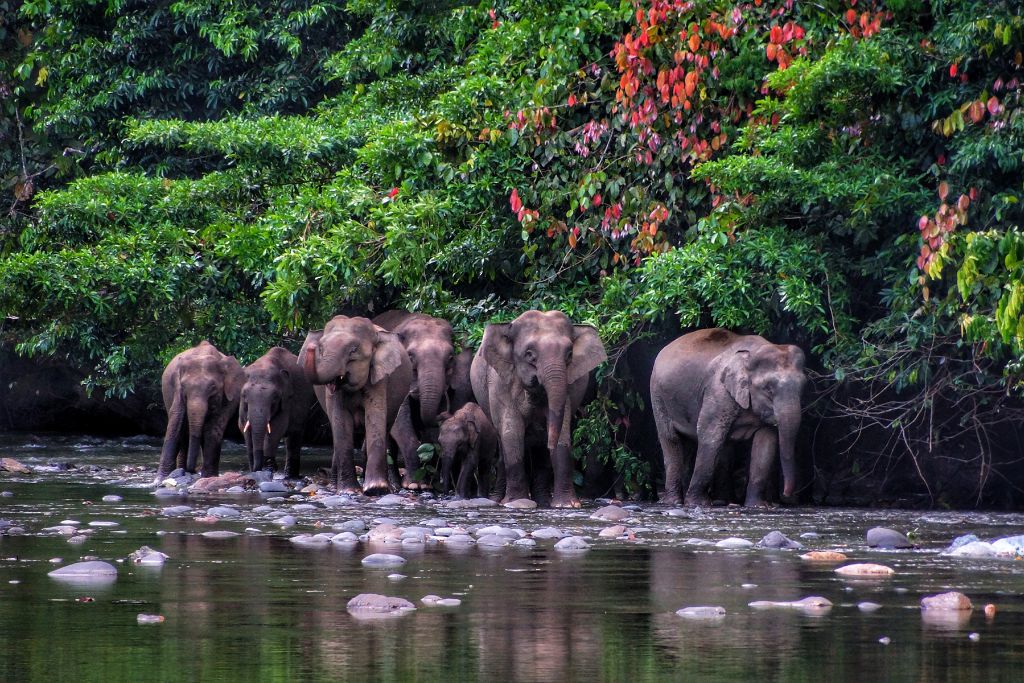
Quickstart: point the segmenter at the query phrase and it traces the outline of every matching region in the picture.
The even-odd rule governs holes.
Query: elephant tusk
[[[249,432],[250,428],[250,422],[247,420],[245,424],[243,429],[243,433]]]
[[[271,423],[268,420],[267,425],[267,430],[268,434],[272,433]]]

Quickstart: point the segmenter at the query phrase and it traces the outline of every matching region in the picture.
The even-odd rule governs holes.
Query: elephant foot
[[[506,492],[506,495],[500,500],[501,504],[505,504],[515,500],[526,499],[530,499],[531,497],[528,491],[512,491]]]
[[[408,478],[404,478],[402,484],[402,488],[412,491],[418,491],[422,489],[426,489],[427,487],[419,482],[413,480]]]
[[[667,492],[659,498],[659,502],[663,504],[677,506],[681,505],[683,501],[680,495],[676,492],[671,493]]]
[[[563,495],[554,495],[551,501],[551,507],[556,508],[580,508],[581,504],[578,498],[573,494],[565,494]]]
[[[386,478],[384,479],[367,479],[364,483],[362,493],[368,496],[375,496],[384,495],[390,493],[390,487]]]
[[[685,498],[685,505],[689,506],[710,507],[712,503],[711,498],[705,494],[700,495],[692,494],[687,494]]]
[[[747,497],[744,502],[744,506],[750,508],[768,508],[772,507],[764,498],[760,497]]]

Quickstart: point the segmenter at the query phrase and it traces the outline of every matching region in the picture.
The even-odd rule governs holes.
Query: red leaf
[[[855,23],[857,19],[857,13],[852,9],[848,9],[845,14],[845,19],[847,24],[851,24],[851,25]]]
[[[399,194],[400,190],[398,187],[393,187],[388,194],[388,197],[393,199],[395,197]]]
[[[596,193],[592,199],[593,206],[600,206],[602,202],[602,197],[600,193]]]
[[[510,198],[510,205],[513,211],[518,214],[522,207],[522,203],[519,197],[517,189],[513,189]]]
[[[955,63],[951,65],[949,69],[949,73],[950,77],[956,77],[956,76],[958,72],[958,65]]]
[[[783,42],[783,30],[777,25],[771,27],[770,34],[770,42],[772,43],[779,44]]]
[[[972,201],[978,200],[977,199],[979,193],[976,187],[971,187],[969,190],[969,196]]]
[[[929,218],[927,215],[923,215],[919,218],[918,225],[919,231],[924,231],[927,227],[929,222]]]
[[[691,51],[696,52],[700,46],[701,42],[700,38],[696,33],[690,36],[688,41],[688,45]]]
[[[941,181],[938,187],[938,193],[940,200],[944,202],[947,196],[949,191],[949,187],[947,181]]]
[[[986,107],[988,111],[992,116],[996,116],[998,114],[1002,111],[1002,107],[997,97],[993,95],[987,100]]]
[[[959,198],[957,203],[957,207],[961,212],[965,212],[969,206],[971,200],[968,195],[962,194]]]
[[[567,104],[571,107],[575,105],[577,101],[575,96],[574,94],[570,94],[568,98]]]

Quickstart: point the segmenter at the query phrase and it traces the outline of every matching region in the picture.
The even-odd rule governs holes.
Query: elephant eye
[[[357,344],[353,344],[350,348],[350,355],[352,356],[356,355],[356,354],[358,350],[358,346]]]
[[[525,358],[532,363],[536,361],[536,352],[532,348],[528,348],[524,353]]]
[[[572,350],[571,348],[566,352],[565,357],[565,362],[567,365],[571,363],[573,355]]]

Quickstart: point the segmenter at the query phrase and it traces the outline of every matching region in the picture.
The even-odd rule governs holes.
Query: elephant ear
[[[572,361],[567,370],[567,382],[571,384],[586,376],[595,368],[607,359],[606,351],[600,339],[597,329],[588,325],[573,325],[573,346]]]
[[[281,365],[278,370],[280,374],[282,390],[282,397],[285,401],[291,399],[294,393],[294,388],[293,371],[295,370],[287,365]]]
[[[224,393],[228,402],[237,402],[240,398],[240,393],[246,379],[245,373],[241,366],[235,357],[231,356],[227,356],[221,362],[222,371],[224,375]]]
[[[513,349],[512,330],[510,322],[500,324],[490,324],[486,327],[479,352],[487,363],[503,376],[512,372],[513,364]]]
[[[719,378],[721,383],[740,407],[744,409],[750,409],[750,396],[749,389],[750,383],[748,366],[750,358],[749,351],[741,350],[731,354],[725,353],[718,357],[722,360]]]
[[[468,419],[466,422],[466,430],[468,441],[468,446],[471,448],[475,448],[480,434],[480,428],[474,419]]]
[[[377,328],[377,341],[374,348],[370,371],[370,382],[373,386],[386,379],[397,369],[402,365],[405,350],[398,336],[381,328]]]
[[[803,372],[805,368],[805,355],[800,347],[793,345],[786,345],[785,347],[788,352],[790,360],[794,367],[801,372]]]

